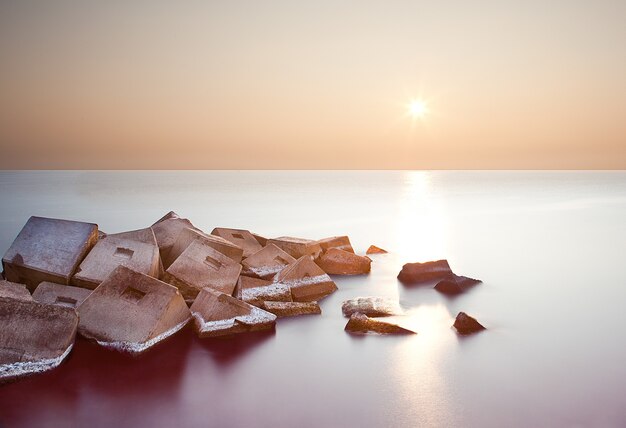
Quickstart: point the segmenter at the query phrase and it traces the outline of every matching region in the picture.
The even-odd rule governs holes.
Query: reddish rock
[[[405,284],[413,284],[435,280],[439,280],[447,278],[453,275],[447,260],[440,260],[421,263],[408,263],[403,266],[401,271],[398,275],[398,279]]]
[[[304,315],[308,315],[321,314],[321,309],[317,302],[289,302],[267,301],[262,303],[262,308],[280,318],[285,317],[290,317]]]
[[[235,296],[239,299],[255,306],[261,307],[262,303],[265,301],[292,301],[291,290],[286,286],[282,284],[242,275],[238,279]]]
[[[478,332],[487,329],[479,323],[476,319],[470,316],[463,312],[459,312],[457,316],[453,325],[457,332],[462,335],[466,335]]]
[[[371,254],[384,254],[388,253],[387,251],[383,249],[373,245],[369,245],[371,246],[367,249],[366,254],[370,255]]]
[[[336,248],[331,248],[324,253],[316,263],[328,274],[345,275],[357,275],[369,273],[371,269],[371,261],[369,258],[362,256]]]
[[[315,263],[311,255],[306,255],[299,258],[276,275],[274,282],[282,284],[290,288],[293,301],[316,301],[336,291],[337,287],[330,277]]]
[[[396,300],[380,297],[360,297],[350,300],[344,301],[342,305],[342,311],[344,316],[349,317],[353,314],[358,312],[369,317],[382,317],[402,314],[402,310]]]
[[[242,263],[244,271],[245,272],[263,279],[271,279],[288,265],[295,262],[295,259],[287,253],[276,246],[272,244],[268,244],[268,245],[245,259]]]
[[[268,244],[271,243],[282,249],[296,259],[298,259],[305,255],[309,255],[316,259],[321,255],[322,251],[320,244],[316,241],[292,237],[280,237],[278,238],[268,240]]]
[[[378,334],[416,334],[416,332],[406,329],[395,324],[368,317],[365,315],[357,312],[351,315],[351,316],[344,329],[350,333],[357,334],[375,333]]]
[[[444,294],[452,295],[461,294],[469,288],[481,282],[480,280],[462,276],[454,275],[452,277],[444,279],[438,282],[434,288],[438,291]]]
[[[163,262],[166,269],[183,253],[192,242],[197,240],[201,242],[232,259],[235,263],[240,263],[243,256],[243,249],[229,241],[218,236],[212,235],[208,235],[200,231],[189,228],[182,229]]]
[[[47,371],[59,365],[69,354],[72,348],[78,324],[78,317],[75,310],[52,305],[46,305],[33,301],[0,297],[0,382],[39,372]]]
[[[97,341],[100,345],[116,350],[135,354],[143,352],[180,330],[190,320],[190,311],[178,290],[174,287],[154,278],[131,270],[120,265],[98,288],[91,293],[77,309],[80,318],[79,333],[85,337]]]
[[[242,266],[203,242],[195,239],[167,269],[162,279],[166,282],[178,288],[186,301],[193,301],[202,288],[209,287],[232,296]]]
[[[92,291],[85,288],[69,286],[48,282],[41,282],[33,293],[32,298],[39,303],[48,304],[52,304],[74,308],[78,307],[91,293]]]
[[[216,228],[210,233],[213,235],[218,236],[242,248],[243,250],[243,257],[245,258],[259,251],[262,247],[253,235],[247,230],[223,228]]]
[[[331,237],[323,239],[317,241],[322,249],[323,253],[327,251],[331,248],[335,248],[349,252],[354,254],[354,251],[348,236],[337,236],[335,237]]]
[[[239,333],[273,329],[275,325],[276,316],[266,311],[227,295],[205,287],[198,295],[191,307],[191,311],[194,318],[195,327],[199,337],[204,338]]]
[[[2,260],[5,277],[8,281],[25,284],[32,292],[41,281],[49,281],[66,284],[70,284],[70,279],[85,256],[96,242],[98,235],[98,229],[96,224],[32,216],[27,222],[14,241]]]
[[[0,280],[0,297],[12,298],[16,299],[30,301],[34,299],[24,284],[20,284],[4,280]]]
[[[100,240],[96,244],[80,265],[71,281],[72,285],[90,289],[94,289],[112,272],[119,266],[125,266],[135,271],[155,277],[159,276],[160,259],[158,247],[153,244],[148,244],[137,241],[115,238],[110,235]]]

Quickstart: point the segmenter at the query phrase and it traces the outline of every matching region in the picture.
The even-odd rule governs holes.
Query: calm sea
[[[335,279],[340,290],[321,302],[323,315],[279,320],[275,333],[242,335],[230,338],[198,340],[189,328],[136,359],[79,340],[68,360],[54,371],[0,387],[0,426],[175,427],[403,427],[432,426],[493,427],[626,426],[626,172],[333,172],[329,171],[93,172],[0,172],[0,254],[5,252],[30,214],[97,222],[101,230],[111,233],[148,226],[172,209],[209,232],[216,226],[245,228],[269,237],[289,235],[316,239],[339,234],[349,235],[358,253],[373,243],[391,252],[374,258],[370,276]],[[354,337],[345,333],[341,301],[367,295],[395,297],[408,313],[399,322],[419,332],[413,337]],[[403,263],[447,258],[455,272],[485,281],[457,299],[446,298],[429,287],[404,287],[395,278]],[[474,315],[489,330],[463,339],[449,328],[459,310]]]

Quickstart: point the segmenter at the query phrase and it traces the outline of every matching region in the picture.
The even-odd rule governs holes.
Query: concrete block
[[[151,227],[146,228],[105,235],[111,237],[123,240],[129,240],[141,242],[153,245],[158,246],[155,234]]]
[[[253,235],[247,230],[223,228],[216,228],[210,233],[213,235],[218,236],[231,242],[243,249],[243,257],[245,258],[259,251],[262,247]]]
[[[331,248],[335,248],[349,252],[354,254],[354,251],[348,236],[337,236],[335,237],[331,237],[323,239],[317,241],[320,245],[323,252],[327,251]]]
[[[313,257],[309,255],[304,255],[288,266],[276,275],[274,282],[285,285],[290,288],[293,301],[316,301],[336,291],[337,287],[330,277],[313,261]]]
[[[4,280],[0,280],[0,297],[14,298],[15,299],[31,301],[33,298],[28,290],[24,284],[20,284]]]
[[[265,247],[267,244],[268,239],[262,236],[255,233],[252,233],[253,236],[262,247]]]
[[[238,280],[235,293],[235,297],[252,305],[260,307],[264,301],[292,301],[291,292],[290,288],[283,284],[275,283],[261,279],[249,277],[241,275]]]
[[[397,300],[381,297],[357,297],[357,298],[344,301],[342,305],[342,311],[344,316],[349,317],[353,314],[358,312],[370,317],[382,317],[396,315],[401,315],[403,312]]]
[[[340,275],[357,275],[369,273],[371,269],[371,261],[368,257],[357,255],[353,253],[336,248],[329,248],[316,262],[326,273]]]
[[[242,263],[244,272],[258,277],[264,279],[270,279],[283,269],[288,265],[296,261],[294,258],[287,253],[271,243],[265,247],[246,258]]]
[[[48,282],[41,282],[31,297],[36,301],[45,304],[52,304],[74,308],[78,307],[91,293],[92,291],[86,288],[76,287]]]
[[[179,234],[169,252],[166,259],[162,260],[165,268],[166,269],[182,254],[193,241],[198,240],[210,247],[232,259],[235,263],[240,263],[243,257],[243,249],[227,240],[218,236],[204,234],[203,232],[188,228],[183,228]]]
[[[452,277],[453,273],[451,270],[447,260],[440,260],[436,261],[433,261],[421,263],[408,263],[403,265],[402,269],[398,275],[398,279],[405,284],[413,284],[435,280],[439,280]]]
[[[320,244],[316,241],[292,237],[281,237],[268,240],[268,243],[272,243],[286,252],[296,259],[298,259],[305,255],[309,255],[316,259],[321,255],[322,251]]]
[[[318,303],[314,301],[312,302],[293,302],[271,301],[265,301],[261,306],[263,309],[275,315],[280,318],[304,315],[310,315],[321,314],[321,309]]]
[[[390,334],[398,335],[399,334],[417,334],[414,331],[404,328],[393,323],[372,318],[358,312],[353,314],[352,314],[348,322],[345,327],[346,331],[353,334],[363,334],[372,333],[385,335]]]
[[[474,318],[463,312],[459,312],[454,322],[453,326],[459,334],[463,335],[467,335],[479,332],[486,329],[483,325],[482,325]]]
[[[388,253],[387,251],[383,249],[373,245],[370,245],[366,252],[367,255],[374,254],[384,254]]]
[[[182,230],[188,228],[199,231],[189,220],[177,217],[173,217],[166,215],[151,227],[155,235],[159,248],[162,260],[168,260],[168,254]]]

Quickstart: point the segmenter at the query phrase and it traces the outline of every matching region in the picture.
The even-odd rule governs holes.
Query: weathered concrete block
[[[235,293],[235,297],[252,305],[260,307],[264,301],[292,301],[291,292],[290,288],[286,285],[265,280],[241,275],[238,280]]]
[[[273,244],[268,244],[268,245],[245,259],[242,263],[244,272],[257,276],[264,279],[271,279],[288,265],[296,261],[293,257]]]
[[[198,295],[191,307],[191,311],[194,318],[196,330],[199,337],[204,338],[253,331],[273,329],[275,325],[276,317],[275,315],[223,293],[218,292],[209,288],[204,288]]]
[[[253,236],[262,247],[265,247],[267,244],[268,239],[262,236],[255,233],[252,233]]]
[[[357,334],[375,333],[378,334],[416,334],[416,332],[399,326],[395,324],[377,319],[370,318],[363,314],[357,312],[351,315],[351,316],[344,329],[350,333]]]
[[[153,225],[151,227],[155,235],[159,248],[162,260],[168,260],[168,255],[178,236],[183,229],[188,228],[201,232],[187,219],[179,218],[175,213],[171,216],[172,212],[167,214]]]
[[[348,236],[337,236],[335,237],[331,237],[323,239],[317,241],[320,245],[323,252],[327,251],[331,248],[335,248],[352,253],[354,253],[354,251]]]
[[[453,325],[457,332],[462,335],[466,335],[478,332],[487,329],[482,325],[474,318],[463,312],[459,312],[457,316]]]
[[[412,284],[447,278],[453,275],[447,260],[439,260],[437,261],[433,261],[421,263],[408,263],[403,266],[402,269],[398,275],[398,279],[405,284]]]
[[[94,289],[112,272],[120,265],[125,266],[135,271],[155,277],[159,276],[160,257],[158,247],[152,244],[147,244],[142,242],[115,238],[110,235],[100,240],[96,244],[80,265],[72,279],[72,285],[90,289]]]
[[[253,235],[247,230],[223,228],[216,228],[210,233],[213,235],[218,236],[231,242],[243,249],[243,257],[245,258],[259,251],[262,247]]]
[[[309,255],[304,255],[288,266],[276,275],[274,282],[283,284],[290,288],[293,301],[316,301],[336,291],[337,287],[330,277],[313,261],[313,257]]]
[[[85,337],[94,340],[101,345],[113,349],[134,354],[141,353],[180,330],[190,320],[191,314],[179,291],[174,287],[147,275],[136,272],[124,266],[119,266],[76,308],[80,317],[79,333]]]
[[[88,289],[80,287],[76,287],[48,282],[41,282],[33,293],[32,298],[39,303],[48,304],[52,304],[74,308],[78,307],[91,293],[92,291]]]
[[[310,315],[321,314],[321,308],[317,302],[294,302],[272,301],[267,301],[262,303],[262,308],[280,318],[304,315]]]
[[[357,275],[369,273],[371,269],[371,261],[368,257],[362,256],[336,248],[330,248],[324,253],[322,255],[316,262],[327,274],[348,275]]]
[[[455,295],[460,294],[464,292],[468,289],[477,284],[483,282],[476,279],[462,276],[454,275],[452,277],[444,279],[440,281],[436,284],[434,288],[438,291],[444,294],[451,295]]]
[[[316,241],[292,237],[280,237],[278,238],[268,240],[268,244],[270,243],[275,245],[292,256],[297,259],[305,255],[311,255],[315,260],[321,255],[322,251],[320,244]]]
[[[235,262],[231,259],[200,240],[194,240],[169,267],[163,276],[164,281],[178,288],[186,301],[193,301],[202,288],[208,287],[227,294],[232,295],[242,268],[240,264]]]
[[[0,297],[14,298],[15,299],[31,301],[33,298],[28,290],[24,284],[20,284],[4,280],[0,280]]]
[[[382,317],[402,314],[403,312],[398,302],[392,299],[381,297],[357,297],[357,298],[344,301],[342,305],[342,311],[344,316],[349,317],[353,314],[358,312],[370,317]]]
[[[371,246],[367,249],[366,254],[370,255],[371,254],[383,254],[388,253],[387,251],[383,249],[373,245],[369,245]]]
[[[26,375],[32,373],[42,372],[58,366],[70,353],[74,340],[78,323],[78,317],[74,309],[42,304],[31,301],[0,297],[0,382]]]
[[[198,240],[219,252],[227,256],[237,263],[241,263],[243,256],[243,250],[242,248],[223,238],[213,235],[208,235],[200,231],[189,228],[182,229],[168,253],[167,257],[163,262],[166,269],[182,254],[193,241]]]
[[[85,256],[96,242],[98,235],[97,224],[32,216],[27,222],[5,254],[2,260],[6,279],[13,282],[25,284],[32,292],[41,281],[50,281],[59,283],[68,284],[75,271]]]

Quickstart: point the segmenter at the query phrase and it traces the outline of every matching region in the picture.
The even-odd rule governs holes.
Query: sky
[[[340,1],[130,1],[2,0],[0,6],[0,169],[626,169],[626,0],[483,1]],[[422,100],[428,108],[423,117],[410,117],[408,107],[412,100]]]

